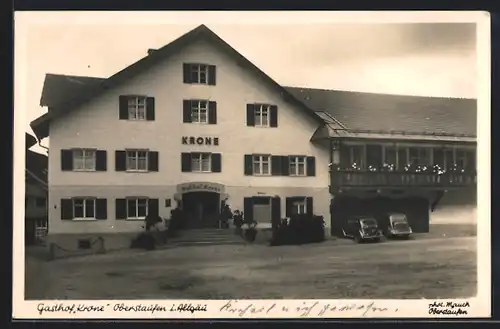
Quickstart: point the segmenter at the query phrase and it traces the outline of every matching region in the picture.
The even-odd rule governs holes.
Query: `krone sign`
[[[182,139],[182,144],[185,145],[211,145],[218,146],[219,144],[219,138],[217,137],[203,137],[197,136],[199,137],[193,136],[183,136]]]

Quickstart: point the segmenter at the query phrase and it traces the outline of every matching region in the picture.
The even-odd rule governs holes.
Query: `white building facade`
[[[164,57],[162,48],[138,62],[155,62],[116,83],[111,84],[83,102],[63,115],[51,108],[44,122],[50,132],[49,173],[49,240],[65,248],[76,248],[81,237],[104,236],[110,241],[141,230],[147,213],[153,211],[166,218],[170,217],[171,210],[181,203],[196,227],[205,227],[217,216],[222,202],[229,204],[233,210],[239,209],[258,222],[260,227],[270,227],[272,219],[284,217],[294,212],[306,212],[323,216],[329,226],[329,150],[310,142],[311,137],[320,124],[320,120],[283,95],[282,90],[262,77],[262,72],[247,67],[224,49],[204,39],[203,35],[213,33],[202,26],[202,37],[193,38]]]

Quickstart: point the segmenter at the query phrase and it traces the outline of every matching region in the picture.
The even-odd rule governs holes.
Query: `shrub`
[[[270,244],[271,246],[284,245],[296,245],[319,242],[324,241],[324,221],[323,216],[301,214],[291,216],[289,220],[285,218],[281,220],[281,222],[273,228],[273,235]]]
[[[178,232],[179,231],[183,229],[185,225],[185,221],[183,219],[183,215],[181,210],[177,209],[175,209],[175,210],[171,212],[171,217],[167,230],[167,236],[172,237],[176,236]]]
[[[135,249],[139,249],[154,250],[156,246],[154,237],[152,235],[145,232],[141,232],[136,238],[132,240],[131,244],[131,248]]]
[[[244,229],[243,238],[247,241],[253,243],[255,240],[258,232],[256,228],[257,224],[258,224],[255,220],[251,219],[244,218],[243,213],[244,212],[239,212],[240,219],[239,217],[235,221],[236,230],[237,230],[241,231],[243,225],[247,225],[247,228]],[[236,224],[237,220],[238,224]]]
[[[255,241],[257,233],[258,233],[257,229],[253,227],[246,229],[244,234],[245,238],[245,240],[252,243]]]

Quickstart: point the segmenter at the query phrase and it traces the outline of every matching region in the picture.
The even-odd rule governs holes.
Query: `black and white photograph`
[[[85,316],[100,317],[96,303],[103,302],[114,317],[321,317],[376,316],[399,317],[488,316],[490,307],[489,73],[489,16],[480,12],[427,13],[173,12],[124,12],[25,12],[16,14],[15,58],[14,279],[14,311],[23,316]],[[137,310],[139,302],[165,312],[121,315],[115,311]],[[68,312],[72,301],[89,302],[90,307],[79,314]]]

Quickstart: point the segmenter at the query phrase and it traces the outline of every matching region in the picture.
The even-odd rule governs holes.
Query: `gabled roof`
[[[459,99],[378,94],[332,90],[313,89],[296,87],[283,87],[297,98],[303,100],[326,124],[335,125],[336,129],[359,133],[353,137],[380,138],[390,133],[396,138],[429,139],[458,140],[454,137],[475,137],[477,117],[476,99]],[[77,84],[80,92],[85,92],[85,88],[90,88],[107,79],[103,78],[60,75],[49,74],[43,90],[51,96],[43,96],[50,108],[63,103],[76,95],[67,92],[63,93],[54,92],[58,90],[71,90],[66,84]]]
[[[27,150],[36,144],[37,144],[37,141],[35,137],[27,133],[25,133],[25,142],[26,150]]]
[[[464,99],[394,95],[354,92],[316,89],[286,87],[288,91],[315,111],[324,112],[342,123],[348,131],[355,132],[375,133],[380,132],[401,132],[406,135],[417,134],[428,134],[446,136],[462,136],[475,137],[477,133],[477,101],[473,99]]]
[[[72,97],[86,91],[90,87],[94,87],[106,79],[102,78],[82,76],[75,76],[55,74],[46,74],[39,106],[45,106],[51,109],[61,103],[62,100],[67,101]]]
[[[201,25],[158,50],[150,49],[147,56],[109,78],[104,78],[47,74],[44,84],[40,105],[49,107],[49,111],[32,122],[31,126],[36,135],[41,139],[48,136],[48,124],[50,120],[73,110],[87,101],[174,54],[192,42],[202,39],[211,43],[228,54],[240,65],[247,68],[261,77],[263,82],[278,90],[285,100],[298,106],[306,113],[331,130],[349,132],[351,137],[357,137],[361,134],[367,138],[379,138],[384,135],[391,135],[393,139],[403,135],[418,139],[428,136],[433,139],[444,136],[467,140],[476,139],[477,103],[475,99],[462,99],[408,96],[290,87],[282,87],[235,50],[205,26]]]
[[[27,181],[41,186],[45,189],[47,187],[48,177],[48,157],[42,154],[28,150],[27,149],[26,154],[25,164],[26,176]]]
[[[180,51],[184,47],[198,40],[203,40],[212,44],[233,58],[238,64],[248,69],[261,78],[263,82],[276,89],[282,96],[285,100],[296,105],[303,110],[308,115],[318,121],[318,123],[322,123],[322,120],[304,104],[296,99],[286,90],[280,85],[238,52],[204,25],[201,25],[161,48],[152,52],[147,56],[143,58],[108,78],[100,81],[94,80],[91,87],[72,95],[62,102],[51,106],[49,112],[33,121],[31,124],[32,129],[40,139],[48,136],[48,123],[51,119],[67,113],[71,111],[109,89],[131,78]],[[50,92],[48,92],[46,97],[42,95],[41,103],[47,104]],[[84,78],[76,80],[69,89],[76,87]]]

